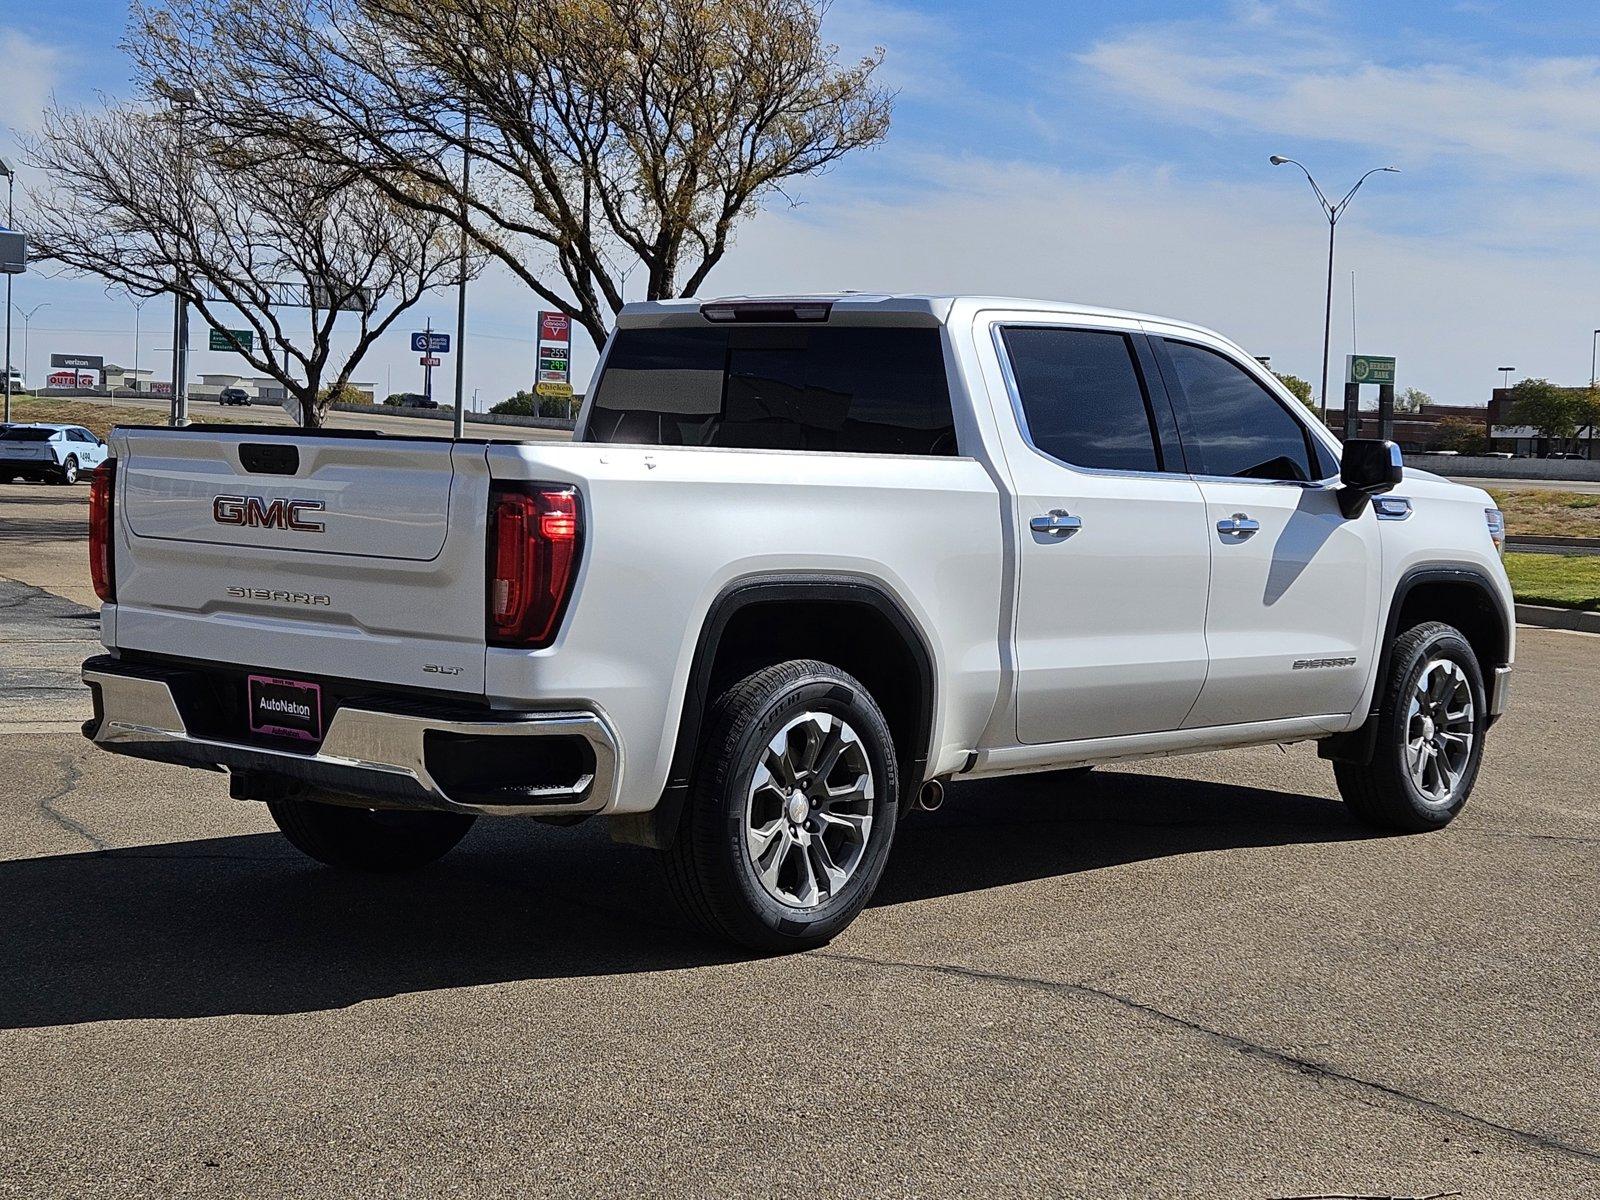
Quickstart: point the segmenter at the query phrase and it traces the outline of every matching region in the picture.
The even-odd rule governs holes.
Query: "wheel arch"
[[[614,833],[622,840],[663,847],[676,836],[707,708],[723,686],[751,671],[775,662],[804,657],[827,661],[859,678],[883,710],[895,739],[905,795],[914,795],[927,769],[936,710],[937,688],[935,661],[927,636],[902,601],[882,582],[866,575],[785,573],[741,578],[727,585],[710,605],[698,635],[681,706],[667,782],[655,809],[614,823]]]
[[[1495,668],[1506,664],[1515,622],[1485,569],[1466,563],[1435,563],[1415,567],[1402,574],[1388,605],[1367,718],[1359,728],[1321,740],[1318,745],[1322,758],[1359,763],[1371,762],[1377,732],[1376,719],[1395,641],[1402,631],[1428,619],[1444,621],[1461,631],[1475,652],[1486,686]]]

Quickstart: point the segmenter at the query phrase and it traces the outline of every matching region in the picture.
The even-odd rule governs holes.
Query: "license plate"
[[[247,681],[249,724],[251,733],[316,741],[322,736],[322,706],[320,684],[262,675],[250,675]]]

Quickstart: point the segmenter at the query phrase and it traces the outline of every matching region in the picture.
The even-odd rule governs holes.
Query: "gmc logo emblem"
[[[276,498],[269,500],[254,496],[219,495],[213,500],[213,518],[216,523],[225,525],[282,529],[313,533],[325,532],[325,524],[319,520],[308,519],[302,514],[325,511],[325,501],[284,498]]]

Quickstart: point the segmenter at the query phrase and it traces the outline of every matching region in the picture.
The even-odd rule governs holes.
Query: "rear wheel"
[[[468,814],[363,809],[303,800],[268,801],[269,810],[282,833],[297,849],[320,862],[336,868],[373,873],[391,873],[415,869],[437,860],[459,843],[476,819]]]
[[[1455,818],[1472,790],[1482,757],[1486,707],[1484,687],[1475,653],[1460,632],[1443,622],[1427,622],[1405,631],[1393,645],[1379,709],[1377,743],[1371,763],[1334,762],[1340,794],[1356,817],[1374,826],[1411,832],[1441,828]]]
[[[60,473],[60,483],[67,485],[74,485],[78,481],[79,471],[79,464],[75,455],[68,455],[62,465]]]
[[[728,689],[713,705],[682,826],[664,857],[669,883],[683,910],[711,934],[766,952],[800,950],[824,944],[848,925],[868,902],[885,866],[895,830],[900,785],[892,738],[880,708],[860,682],[834,666],[813,660],[795,660],[758,671]]]

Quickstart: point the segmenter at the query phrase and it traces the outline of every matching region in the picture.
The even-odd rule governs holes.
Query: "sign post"
[[[573,394],[570,365],[571,321],[567,315],[557,312],[540,311],[538,315],[537,340],[537,364],[535,380],[536,395],[562,398],[570,401]]]
[[[1347,358],[1347,378],[1345,388],[1344,437],[1347,441],[1358,436],[1359,426],[1359,388],[1365,384],[1377,385],[1379,389],[1379,438],[1391,439],[1393,435],[1394,403],[1394,387],[1396,372],[1396,359],[1392,356],[1349,354]]]
[[[450,352],[450,335],[446,333],[436,333],[431,330],[431,316],[424,331],[411,333],[411,349],[422,356],[419,360],[424,369],[424,397],[432,401],[432,387],[431,382],[433,369],[441,364],[436,355]]]

